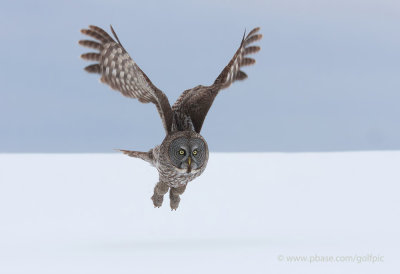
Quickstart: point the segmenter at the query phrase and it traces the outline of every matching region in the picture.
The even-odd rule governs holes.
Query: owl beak
[[[191,164],[192,160],[190,156],[188,158],[188,166],[187,173],[190,173],[191,171]]]

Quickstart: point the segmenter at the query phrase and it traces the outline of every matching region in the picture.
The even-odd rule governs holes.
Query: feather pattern
[[[229,87],[235,80],[241,80],[237,78],[237,76],[241,70],[240,70],[242,66],[246,66],[254,64],[255,60],[246,56],[250,54],[254,54],[260,50],[260,46],[247,46],[258,40],[262,39],[262,34],[258,34],[259,28],[255,28],[244,38],[243,38],[240,46],[231,60],[218,77],[213,84],[218,87],[217,88],[221,89]]]
[[[138,99],[141,103],[155,103],[167,134],[171,131],[172,119],[172,112],[170,104],[166,95],[154,85],[147,76],[132,59],[123,47],[111,26],[111,30],[118,42],[117,42],[104,30],[96,26],[91,26],[87,29],[82,29],[80,32],[98,41],[86,40],[79,41],[80,45],[98,50],[100,52],[93,52],[82,54],[81,57],[86,60],[99,62],[88,66],[84,69],[89,72],[101,74],[101,81],[112,88],[121,92],[125,96]]]
[[[255,63],[255,59],[247,57],[247,55],[256,53],[260,50],[260,46],[248,46],[252,43],[261,39],[262,35],[257,33],[261,28],[255,28],[246,36],[244,35],[242,40],[240,46],[233,57],[211,86],[197,86],[194,88],[184,91],[172,107],[172,111],[182,113],[191,117],[191,119],[196,132],[200,133],[204,120],[215,98],[220,90],[228,87],[237,80],[243,80],[247,78],[247,74],[241,71],[241,67],[251,65]]]

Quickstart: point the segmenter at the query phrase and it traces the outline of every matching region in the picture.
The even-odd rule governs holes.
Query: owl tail
[[[144,152],[134,151],[126,150],[116,149],[116,151],[122,152],[122,153],[131,157],[139,158],[145,161],[151,163],[149,164],[153,164],[153,154],[151,149],[149,152]]]

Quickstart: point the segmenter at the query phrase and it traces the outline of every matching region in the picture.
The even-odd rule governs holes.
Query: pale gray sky
[[[235,84],[218,96],[206,119],[202,132],[212,151],[312,151],[400,149],[400,76],[400,5],[397,1],[147,1],[24,1],[3,1],[0,13],[1,34],[0,54],[0,152],[112,152],[112,148],[147,150],[160,143],[164,136],[162,125],[154,106],[123,97],[98,81],[98,77],[82,71],[86,63],[78,57],[87,50],[77,45],[77,41],[83,37],[78,31],[91,23],[106,28],[112,23],[125,47],[158,88],[164,91],[173,103],[182,91],[200,84],[211,84],[228,62],[239,45],[244,30],[259,26],[264,37],[260,44],[263,50],[255,56],[257,65],[244,69],[249,76],[246,81]]]

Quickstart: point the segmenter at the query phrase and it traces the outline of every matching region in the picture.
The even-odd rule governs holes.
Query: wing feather
[[[262,34],[257,33],[261,28],[254,28],[246,37],[242,39],[241,45],[229,63],[224,69],[215,81],[213,85],[219,86],[220,89],[226,88],[230,86],[235,80],[241,80],[241,75],[238,76],[241,66],[246,66],[251,65],[255,63],[255,59],[250,58],[245,56],[250,54],[254,54],[260,50],[260,46],[248,46],[256,41],[260,40],[262,38]]]
[[[138,99],[141,103],[154,103],[156,106],[163,123],[166,133],[170,132],[172,123],[172,112],[170,104],[165,94],[154,85],[147,76],[132,59],[120,43],[115,31],[110,27],[113,34],[118,42],[117,42],[105,31],[99,27],[90,25],[88,29],[82,29],[80,32],[98,41],[86,40],[79,40],[80,45],[98,50],[100,52],[90,52],[81,55],[82,59],[99,62],[88,66],[84,69],[89,72],[101,74],[101,81],[112,88],[121,92],[125,96]]]
[[[81,40],[80,39],[79,44],[85,47],[91,48],[95,49],[100,50],[101,46],[101,44],[97,42],[90,40]]]
[[[228,88],[235,80],[243,80],[247,78],[247,74],[241,71],[241,67],[251,65],[255,63],[255,59],[247,57],[247,55],[256,53],[260,50],[260,46],[248,46],[252,43],[261,39],[262,35],[257,33],[261,28],[255,28],[246,36],[244,35],[242,40],[240,46],[233,57],[211,86],[200,86],[184,91],[172,107],[173,111],[179,111],[190,116],[196,132],[200,132],[205,118],[215,98],[221,89]]]
[[[90,65],[84,68],[87,72],[92,73],[99,73],[97,74],[101,73],[101,69],[99,64],[94,64]]]

